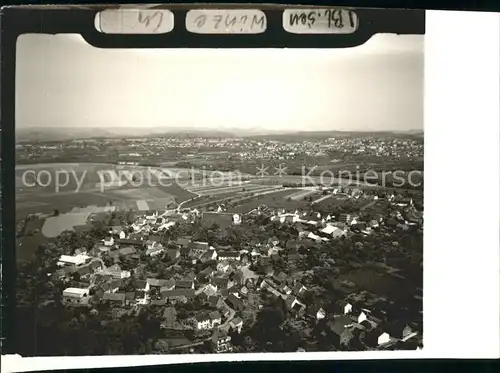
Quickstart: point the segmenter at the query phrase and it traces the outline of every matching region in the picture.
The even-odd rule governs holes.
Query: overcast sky
[[[270,49],[260,50],[110,50],[94,48],[77,35],[50,35],[32,34],[19,37],[17,45],[16,96],[16,124],[18,128],[46,126],[125,127],[157,127],[242,128],[272,128],[276,130],[398,130],[423,129],[423,67],[424,36],[377,35],[364,45],[356,48],[325,50]]]

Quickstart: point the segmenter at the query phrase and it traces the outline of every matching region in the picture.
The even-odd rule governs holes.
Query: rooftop
[[[210,318],[208,314],[206,313],[200,313],[196,315],[195,318],[198,322],[202,322],[210,320]]]
[[[221,257],[231,257],[235,258],[240,256],[240,253],[236,251],[219,251],[218,255],[219,259]]]
[[[213,320],[216,320],[221,318],[221,315],[219,311],[213,311],[209,313],[209,317]]]
[[[109,300],[123,302],[125,301],[125,293],[104,293],[102,297],[103,300]]]
[[[63,291],[63,295],[65,296],[82,297],[87,294],[88,294],[89,290],[88,289],[80,288],[68,288]]]
[[[345,330],[348,327],[354,323],[348,318],[344,316],[340,316],[340,317],[335,318],[333,322],[330,323],[330,326],[333,332],[338,335],[342,334]]]
[[[175,289],[173,290],[165,291],[161,293],[162,296],[166,298],[173,297],[185,296],[186,297],[192,297],[195,295],[195,291],[192,289]]]
[[[230,324],[233,325],[237,326],[238,325],[241,323],[243,323],[243,321],[240,317],[237,317],[233,318],[233,320],[231,320]]]
[[[160,279],[149,278],[148,280],[147,278],[147,283],[151,286],[169,286],[170,282],[170,280]]]

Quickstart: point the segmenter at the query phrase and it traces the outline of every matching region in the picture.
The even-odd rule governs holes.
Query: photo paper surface
[[[98,49],[76,34],[24,34],[17,39],[15,90],[17,317],[16,329],[21,356],[66,356],[416,350],[423,348],[423,162],[424,142],[423,113],[424,36],[379,33],[360,46],[336,49],[207,49]],[[290,12],[289,26],[301,21]]]

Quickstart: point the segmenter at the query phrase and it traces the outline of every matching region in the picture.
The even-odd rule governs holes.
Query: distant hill
[[[364,137],[382,136],[386,137],[406,135],[411,136],[423,136],[423,131],[406,131],[402,132],[390,131],[380,132],[330,131],[307,131],[280,133],[281,132],[264,129],[231,129],[217,130],[206,128],[173,127],[167,128],[162,127],[154,128],[142,127],[132,128],[124,127],[106,128],[108,129],[89,127],[80,128],[52,127],[30,127],[16,129],[16,141],[60,141],[76,139],[107,138],[142,137],[156,136],[181,137],[212,137],[216,138],[231,137],[243,137],[251,139],[263,139],[281,141],[304,139],[320,139],[332,137],[345,137],[349,136]]]
[[[30,128],[24,128],[16,129],[16,141],[59,141],[77,139],[106,138],[141,137],[156,136],[195,136],[233,137],[235,135],[230,132],[207,130],[183,129],[147,128],[131,128],[121,127],[105,129],[99,128],[73,128],[51,127],[43,128],[34,127]]]
[[[418,137],[423,136],[423,131],[414,130],[412,131],[338,131],[305,131],[276,134],[267,135],[249,136],[247,138],[259,139],[259,138],[271,140],[282,141],[302,139],[312,140],[330,138],[353,137],[399,137],[403,136]]]
[[[58,141],[84,138],[99,137],[110,137],[114,134],[106,130],[99,128],[59,128],[55,127],[45,128],[40,128],[34,127],[32,128],[24,128],[16,129],[16,141]]]

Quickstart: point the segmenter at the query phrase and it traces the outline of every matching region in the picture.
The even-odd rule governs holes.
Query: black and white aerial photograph
[[[17,39],[15,116],[16,138],[16,334],[20,356],[68,356],[420,350],[423,346],[423,180],[424,128],[423,123],[424,35],[376,34],[364,44],[352,48],[308,49],[109,49],[93,47],[77,34],[23,34]]]

